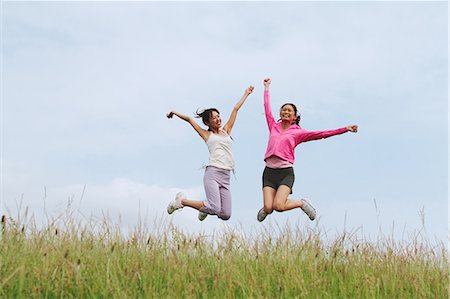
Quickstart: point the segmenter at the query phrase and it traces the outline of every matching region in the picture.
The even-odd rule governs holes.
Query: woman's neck
[[[215,134],[219,134],[220,132],[220,128],[210,128],[211,132]]]
[[[291,123],[289,122],[282,121],[282,129],[285,130],[291,126]]]

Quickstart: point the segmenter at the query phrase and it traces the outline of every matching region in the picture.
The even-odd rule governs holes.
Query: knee
[[[264,210],[267,214],[271,214],[272,213],[274,209],[272,204],[268,205],[270,204],[264,204]]]
[[[214,204],[211,204],[211,202],[207,208],[211,215],[212,214],[216,215],[220,214],[221,210],[221,207]]]
[[[278,211],[276,212],[280,212],[284,211],[284,206],[282,204],[278,203],[274,203],[273,206],[273,210]]]
[[[218,217],[223,220],[225,221],[230,219],[231,218],[231,214],[225,213],[220,213],[222,214],[218,214]]]

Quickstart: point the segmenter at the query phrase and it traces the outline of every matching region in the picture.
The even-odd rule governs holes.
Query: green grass
[[[447,250],[443,244],[432,246],[414,236],[407,245],[382,236],[376,243],[356,239],[355,234],[343,233],[334,240],[325,242],[323,233],[316,229],[310,230],[298,228],[278,227],[273,230],[262,230],[253,234],[230,228],[224,232],[207,235],[192,235],[170,225],[162,225],[151,230],[141,225],[125,237],[119,226],[107,221],[90,221],[86,224],[74,221],[72,217],[67,216],[51,222],[43,228],[38,229],[31,220],[3,219],[0,243],[0,298],[81,298],[85,297],[140,298],[409,298],[448,298],[449,280]]]

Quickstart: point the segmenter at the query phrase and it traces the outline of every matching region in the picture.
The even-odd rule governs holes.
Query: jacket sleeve
[[[266,119],[269,129],[269,131],[276,122],[273,116],[271,111],[270,98],[269,90],[265,90],[264,93],[264,106]]]
[[[333,130],[315,131],[309,131],[303,130],[300,134],[298,143],[327,138],[333,136],[341,134],[348,132],[348,130],[345,126],[341,128]]]

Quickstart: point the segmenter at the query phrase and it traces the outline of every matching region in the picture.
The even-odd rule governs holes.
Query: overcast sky
[[[35,2],[3,2],[2,23],[3,82],[2,97],[2,211],[16,215],[19,201],[41,220],[44,214],[57,215],[65,211],[68,203],[85,215],[120,217],[124,226],[134,227],[139,215],[150,223],[174,223],[194,233],[231,226],[249,230],[287,223],[308,227],[318,226],[330,234],[352,228],[371,239],[380,230],[407,239],[410,232],[421,230],[431,240],[447,240],[448,232],[448,42],[448,2]],[[261,178],[268,133],[263,112],[263,80],[272,77],[271,96],[273,114],[285,102],[296,102],[302,115],[301,127],[311,131],[333,129],[352,124],[360,125],[360,131],[302,144],[296,150],[294,198],[310,197],[318,212],[318,222],[310,222],[300,210],[271,214],[263,224],[257,222],[256,213],[262,206]],[[173,109],[190,116],[198,108],[217,107],[225,121],[248,85],[255,85],[255,90],[240,111],[233,131],[236,174],[232,179],[233,217],[225,223],[214,216],[198,223],[195,211],[185,209],[167,217],[165,208],[180,189],[193,198],[204,199],[202,165],[207,162],[207,147],[191,127],[179,119],[168,120],[164,114]]]

